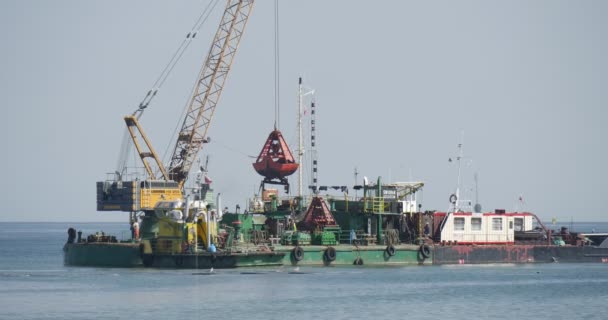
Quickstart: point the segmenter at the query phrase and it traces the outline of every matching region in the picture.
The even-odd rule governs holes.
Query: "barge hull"
[[[608,248],[604,247],[584,246],[536,246],[534,249],[535,262],[554,262],[577,263],[608,263]]]
[[[608,248],[603,248],[588,246],[560,246],[538,245],[464,245],[442,246],[436,245],[434,248],[433,264],[437,265],[452,264],[487,264],[510,263],[549,263],[556,262],[579,263],[608,263]]]
[[[283,253],[267,252],[255,252],[253,253],[239,253],[217,254],[144,254],[143,259],[145,267],[166,268],[197,269],[206,269],[213,268],[220,269],[244,267],[277,266],[283,265]]]
[[[88,243],[69,243],[65,244],[63,249],[64,253],[64,264],[70,266],[116,267],[121,267],[125,268],[134,267],[143,267],[141,244],[135,243],[98,243],[100,242]]]
[[[534,262],[533,245],[510,246],[504,245],[480,245],[476,246],[470,245],[440,246],[434,246],[434,257],[433,264],[437,265],[450,264],[485,264],[508,263],[529,263]]]
[[[284,253],[283,264],[289,266],[328,266],[333,265],[340,266],[351,265],[382,266],[431,265],[433,257],[431,252],[427,258],[420,253],[419,246],[411,245],[394,245],[394,255],[389,254],[386,246],[363,246],[341,245],[328,246],[310,245],[298,247],[303,250],[303,254],[300,260],[297,260],[294,254],[295,246],[280,246],[274,247],[275,251]],[[335,258],[332,260],[327,258],[327,251],[329,247],[335,249]]]

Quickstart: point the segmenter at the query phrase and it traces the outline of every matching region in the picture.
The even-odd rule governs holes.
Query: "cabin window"
[[[471,218],[471,230],[474,231],[481,231],[482,219],[480,218]]]
[[[524,223],[524,219],[522,218],[514,218],[515,231],[524,231],[524,226],[523,228]]]
[[[495,231],[502,231],[503,228],[502,223],[502,218],[492,218],[492,230]]]
[[[465,221],[463,217],[457,217],[459,218],[454,218],[454,230],[457,231],[463,231],[465,230],[464,225],[465,227]]]

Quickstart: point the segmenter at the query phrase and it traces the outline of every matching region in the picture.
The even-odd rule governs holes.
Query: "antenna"
[[[454,203],[454,212],[456,212],[459,208],[460,193],[461,177],[461,167],[463,155],[463,147],[464,135],[464,131],[462,131],[461,136],[461,141],[458,145],[458,150],[459,150],[457,158],[458,164],[458,171],[457,186],[455,196],[456,194],[456,199]]]
[[[456,190],[454,194],[450,195],[449,199],[450,203],[450,209],[452,209],[452,212],[456,212],[460,210],[460,202],[463,202],[460,198],[461,173],[462,168],[464,133],[463,130],[461,133],[461,140],[458,146],[458,154],[456,158],[458,162],[458,174],[457,185]],[[452,162],[453,161],[451,157],[447,161]],[[468,202],[469,207],[471,206],[470,199]]]
[[[475,201],[474,212],[480,213],[482,211],[482,207],[480,203],[479,204],[478,187],[478,174],[476,173],[474,174],[475,188]]]
[[[354,175],[355,185],[357,185],[358,177],[359,172],[358,171],[357,167],[355,165],[354,171]],[[357,197],[357,189],[355,189],[355,200]]]
[[[474,174],[475,190],[475,199],[476,205],[479,201],[478,200],[478,174],[476,173]]]

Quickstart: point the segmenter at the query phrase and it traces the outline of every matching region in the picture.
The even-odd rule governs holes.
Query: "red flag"
[[[206,175],[205,174],[204,180],[206,184],[210,184],[212,183],[212,179],[211,179]]]

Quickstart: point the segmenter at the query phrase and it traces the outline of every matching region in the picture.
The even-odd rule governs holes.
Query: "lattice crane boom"
[[[249,17],[255,0],[228,0],[222,19],[213,41],[205,62],[201,69],[198,80],[176,143],[168,169],[170,179],[179,183],[180,187],[184,185],[190,170],[203,144],[208,142],[207,134],[215,109],[220,97]]]
[[[160,180],[160,178],[165,181],[169,180],[168,174],[159,158],[146,134],[144,132],[139,122],[136,115],[130,115],[124,117],[125,122],[130,135],[146,171],[147,175],[147,179],[154,180]],[[156,166],[156,171],[151,165],[147,158],[152,158]],[[139,137],[143,140],[147,149],[145,149],[139,141]],[[157,177],[157,170],[161,176]]]

